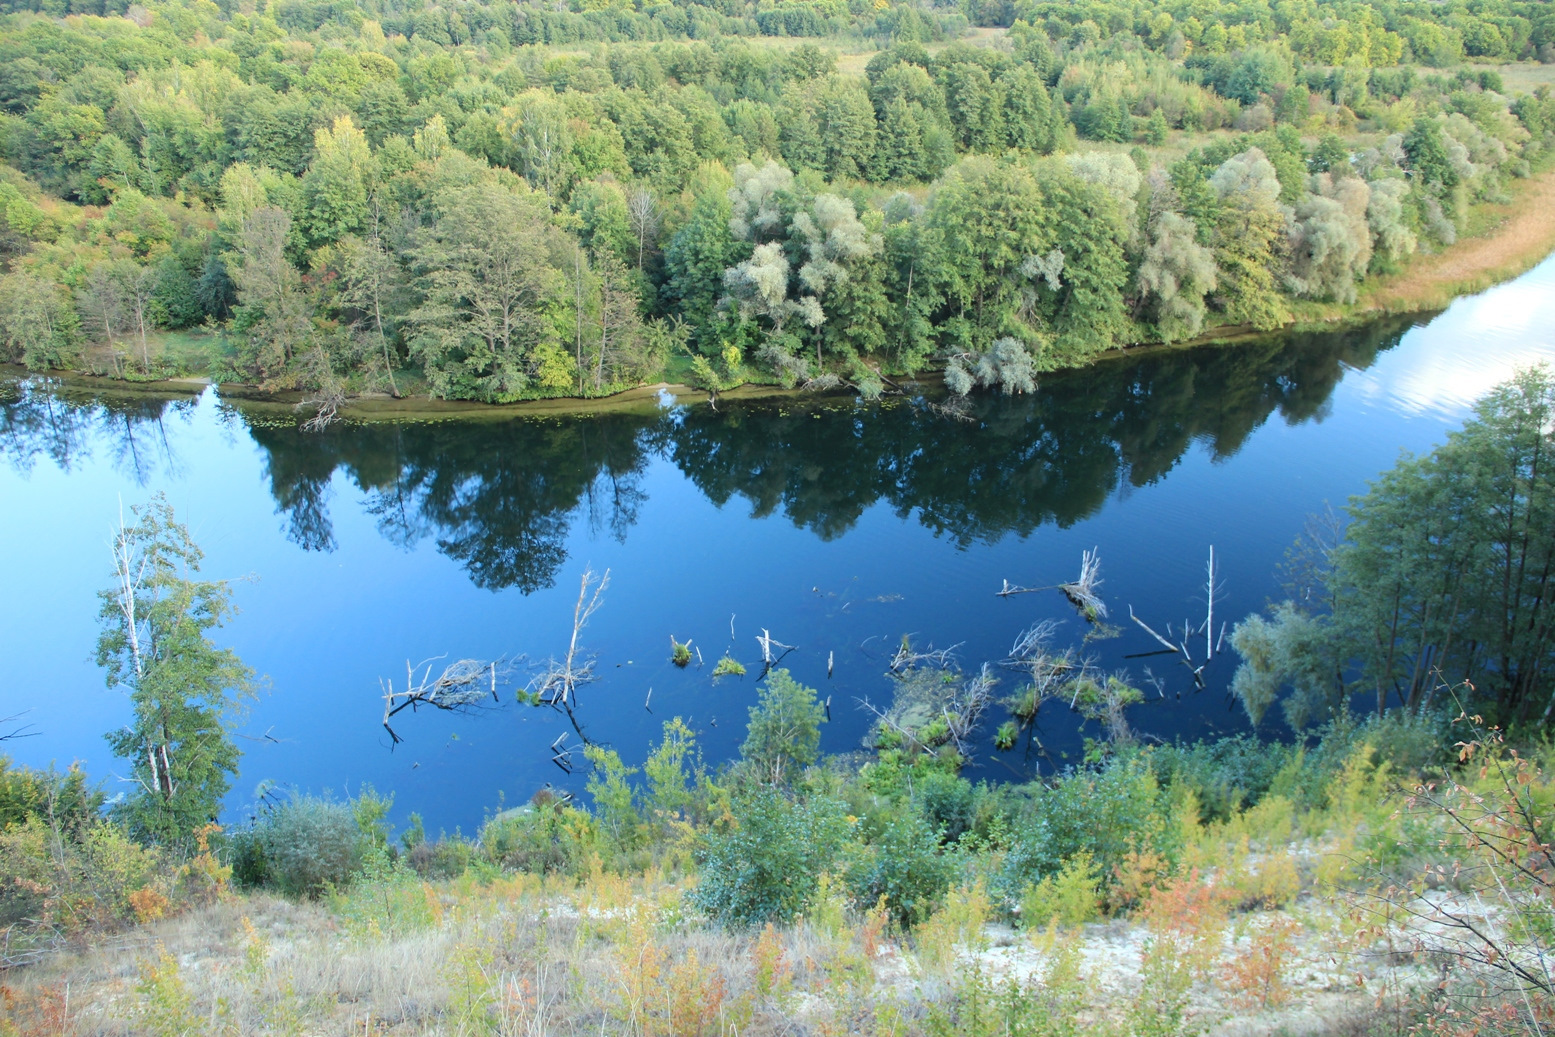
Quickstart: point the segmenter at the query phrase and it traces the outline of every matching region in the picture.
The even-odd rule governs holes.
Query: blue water
[[[558,769],[547,746],[572,725],[559,711],[506,704],[469,716],[425,711],[396,717],[397,747],[382,726],[381,678],[402,684],[407,660],[546,656],[564,653],[581,572],[610,570],[605,602],[584,635],[602,679],[582,691],[576,717],[585,734],[638,763],[665,719],[685,717],[711,766],[736,754],[756,691],[761,628],[797,648],[784,663],[832,701],[823,750],[857,749],[869,721],[856,700],[889,701],[885,662],[903,635],[956,650],[966,669],[1004,656],[1018,631],[1043,617],[1063,621],[1059,637],[1077,642],[1087,628],[1057,592],[995,597],[1004,580],[1034,587],[1074,577],[1083,549],[1098,548],[1117,637],[1087,644],[1102,666],[1161,677],[1166,694],[1131,711],[1134,727],[1159,737],[1197,737],[1247,729],[1224,695],[1236,658],[1217,659],[1203,692],[1170,660],[1124,658],[1156,646],[1126,619],[1129,604],[1155,627],[1202,618],[1205,557],[1213,544],[1223,583],[1216,615],[1233,622],[1280,592],[1275,570],[1309,514],[1346,501],[1406,450],[1427,450],[1468,415],[1474,398],[1522,365],[1555,357],[1555,258],[1515,281],[1459,302],[1433,319],[1124,358],[1045,380],[1034,397],[978,400],[966,422],[901,399],[878,405],[815,399],[670,407],[637,415],[351,424],[309,437],[285,413],[225,403],[216,393],[170,398],[0,378],[0,541],[5,547],[0,636],[6,666],[0,717],[19,714],[29,736],[5,743],[5,752],[30,765],[79,761],[113,793],[123,790],[102,734],[127,720],[127,701],[105,687],[93,660],[98,593],[110,580],[109,536],[121,510],[163,490],[206,552],[205,576],[233,579],[240,615],[218,635],[267,679],[243,723],[245,758],[228,809],[241,818],[263,786],[352,794],[368,783],[395,796],[395,817],[419,810],[430,828],[473,830],[487,812],[526,799],[545,782],[581,791],[586,774]],[[1061,711],[1041,717],[1046,759],[1029,750],[995,753],[990,733],[969,774],[996,779],[1061,764],[1080,750],[1078,719]],[[670,637],[691,638],[706,665],[679,670],[669,663]],[[727,649],[751,669],[746,679],[711,680],[712,665]]]

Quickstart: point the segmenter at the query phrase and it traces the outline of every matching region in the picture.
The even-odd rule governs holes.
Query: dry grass
[[[1510,204],[1481,207],[1475,216],[1489,228],[1434,255],[1418,255],[1398,274],[1378,279],[1364,286],[1354,311],[1409,312],[1446,307],[1456,296],[1476,292],[1525,272],[1555,250],[1555,169],[1513,184]]]

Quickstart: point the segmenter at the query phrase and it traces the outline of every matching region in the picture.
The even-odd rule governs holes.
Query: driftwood
[[[538,702],[570,709],[579,688],[597,679],[594,669],[595,658],[582,650],[580,635],[589,620],[602,604],[602,595],[609,585],[610,573],[608,569],[598,578],[592,569],[586,569],[581,578],[579,595],[575,605],[572,631],[567,652],[561,660],[550,659],[542,671],[530,682],[529,690]]]
[[[914,650],[909,637],[904,636],[889,665],[889,674],[900,676],[911,670],[926,664],[943,669],[952,667],[954,663],[954,652],[965,643],[959,642],[945,649],[933,649],[932,645],[927,651],[919,652]]]
[[[1096,592],[1103,581],[1100,577],[1099,551],[1094,548],[1089,551],[1082,552],[1082,562],[1080,574],[1076,580],[1058,585],[1058,589],[1062,591],[1079,612],[1089,621],[1106,618],[1108,614],[1107,607]]]
[[[448,711],[468,711],[482,704],[488,695],[495,702],[499,702],[498,685],[507,682],[512,667],[504,661],[459,660],[447,666],[435,677],[431,674],[438,657],[412,665],[407,659],[407,675],[404,687],[396,691],[393,679],[380,679],[384,702],[383,726],[396,746],[402,740],[390,723],[391,719],[406,708],[416,711],[422,706]],[[419,669],[421,676],[417,680],[416,673]]]
[[[1148,654],[1173,654],[1191,673],[1196,690],[1205,690],[1205,669],[1222,650],[1227,626],[1222,622],[1217,632],[1214,619],[1215,602],[1219,589],[1219,571],[1216,564],[1212,545],[1206,567],[1206,616],[1196,627],[1186,618],[1179,631],[1174,632],[1171,624],[1167,624],[1165,636],[1136,616],[1130,604],[1129,611],[1130,619],[1162,646],[1162,650]],[[1192,647],[1201,633],[1204,638],[1204,652],[1202,660],[1196,659]]]
[[[780,662],[791,652],[796,650],[796,646],[783,643],[771,637],[770,632],[767,628],[762,628],[762,634],[755,638],[761,648],[763,665],[762,676],[766,675],[774,665]]]

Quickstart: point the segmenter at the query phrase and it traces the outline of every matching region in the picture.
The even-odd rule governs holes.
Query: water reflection
[[[1348,370],[1369,367],[1412,323],[1398,318],[1345,333],[1300,335],[1127,358],[1049,378],[1034,397],[975,399],[966,421],[950,420],[917,401],[899,400],[872,406],[815,398],[626,414],[550,419],[345,424],[307,435],[291,419],[231,406],[226,414],[261,447],[269,488],[289,540],[310,551],[334,550],[331,493],[337,474],[360,490],[382,536],[405,549],[429,538],[482,588],[534,591],[553,586],[575,522],[624,541],[646,499],[643,476],[654,457],[668,458],[706,497],[721,507],[739,496],[757,516],[779,514],[827,541],[849,532],[868,508],[880,502],[961,546],[1031,533],[1046,523],[1066,527],[1096,513],[1114,493],[1160,480],[1196,442],[1228,458],[1275,412],[1291,424],[1322,418],[1335,387]],[[176,466],[164,423],[195,401],[106,394],[12,382],[0,399],[0,452],[23,471],[44,456],[68,470],[100,435],[113,444],[114,464],[144,484],[158,467]]]
[[[821,403],[693,409],[671,428],[667,441],[674,461],[703,493],[720,505],[737,494],[749,501],[756,516],[777,513],[829,540],[847,532],[865,510],[880,500],[963,546],[1031,533],[1046,523],[1067,527],[1096,513],[1119,486],[1144,486],[1165,476],[1195,441],[1205,442],[1217,457],[1229,457],[1276,411],[1290,423],[1319,419],[1347,368],[1369,366],[1380,352],[1397,344],[1410,321],[1392,320],[1350,332],[1285,336],[1226,347],[1160,352],[1048,378],[1032,398],[978,397],[965,422],[949,420],[929,408],[902,402],[871,408],[840,408]]]
[[[1431,334],[1421,336],[1407,369],[1387,373],[1371,372],[1360,375],[1356,387],[1362,396],[1409,415],[1435,415],[1457,417],[1491,389],[1509,379],[1516,371],[1550,359],[1555,335],[1555,256],[1521,277],[1476,296],[1461,299],[1431,320]]]
[[[286,520],[288,537],[307,549],[328,550],[335,544],[327,508],[330,483],[338,470],[363,493],[383,537],[407,548],[430,536],[444,554],[460,562],[476,585],[493,590],[515,587],[527,593],[550,586],[566,556],[565,541],[571,524],[580,512],[598,527],[624,539],[644,499],[640,481],[661,417],[604,415],[596,417],[543,421],[389,423],[338,425],[320,434],[301,433],[294,426],[255,422],[249,432],[266,453],[271,492]]]
[[[146,486],[159,473],[176,478],[181,467],[167,429],[170,419],[187,419],[198,405],[199,393],[177,395],[94,388],[37,377],[0,377],[0,454],[14,470],[25,475],[43,458],[64,471],[70,471],[91,457],[93,443],[106,444],[114,468],[140,486]]]
[[[667,456],[705,496],[720,507],[740,496],[757,516],[780,514],[825,540],[840,537],[879,501],[962,545],[1031,533],[1047,522],[1066,527],[1095,513],[1121,485],[1144,486],[1165,476],[1194,442],[1205,442],[1217,457],[1230,457],[1272,413],[1292,423],[1321,418],[1334,388],[1348,369],[1368,367],[1381,351],[1395,346],[1411,321],[1400,318],[1346,333],[1288,336],[1229,347],[1163,352],[1052,378],[1034,398],[978,398],[964,423],[904,400],[871,407],[820,398],[693,408],[657,415],[611,415],[562,419],[341,426],[319,436],[256,421],[250,432],[267,453],[272,493],[296,543],[321,550],[333,544],[325,503],[337,469],[362,490],[384,536],[405,547],[429,536],[482,587],[533,591],[553,584],[571,524],[581,519],[624,540],[645,498],[643,475],[650,457]]]

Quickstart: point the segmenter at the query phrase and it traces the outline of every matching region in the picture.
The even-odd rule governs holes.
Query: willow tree
[[[115,755],[127,762],[133,790],[119,809],[139,838],[163,845],[186,843],[202,825],[215,821],[241,755],[229,730],[235,714],[254,689],[254,674],[231,650],[216,647],[207,635],[234,614],[227,583],[196,579],[203,554],[161,494],[134,510],[135,524],[121,526],[113,540],[115,575],[113,587],[102,592],[97,661],[104,668],[108,685],[126,692],[131,706],[131,722],[106,736]]]

